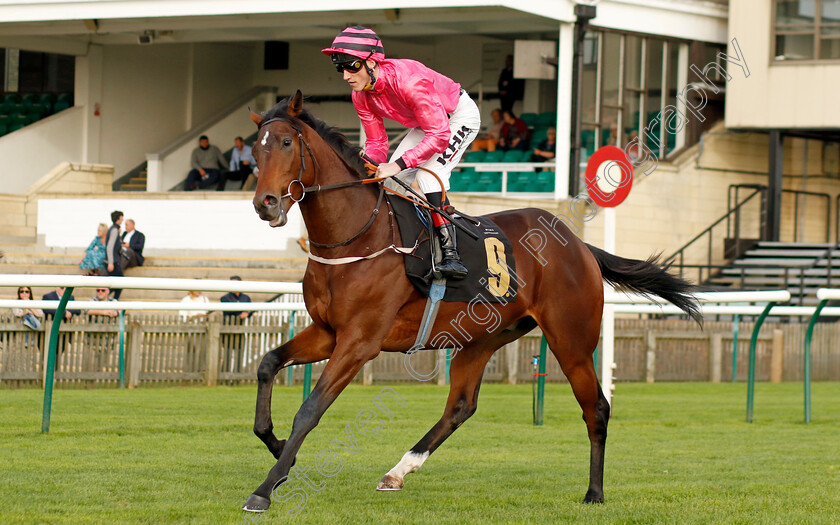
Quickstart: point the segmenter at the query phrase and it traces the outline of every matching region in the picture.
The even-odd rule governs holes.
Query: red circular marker
[[[622,203],[628,196],[632,185],[632,166],[627,159],[623,150],[615,146],[602,146],[589,159],[585,173],[585,184],[590,198],[598,205],[604,207],[615,207]],[[618,165],[622,174],[621,179],[612,192],[604,192],[598,185],[597,173],[600,166],[606,162],[613,162]],[[608,166],[605,172],[606,174],[611,166]]]

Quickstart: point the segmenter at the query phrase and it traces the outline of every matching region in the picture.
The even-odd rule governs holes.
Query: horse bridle
[[[281,195],[281,199],[288,197],[295,203],[300,203],[308,192],[316,192],[378,182],[378,179],[366,179],[342,182],[323,186],[316,183],[307,187],[302,181],[302,177],[306,169],[304,146],[312,159],[314,167],[314,183],[317,179],[319,166],[310,146],[303,137],[302,130],[287,118],[281,117],[274,117],[260,123],[258,131],[272,122],[281,121],[289,125],[298,134],[300,157],[300,164],[298,176],[289,183],[286,194]],[[379,213],[385,192],[384,185],[380,185],[380,190],[376,206],[370,218],[360,231],[348,239],[342,242],[326,244],[315,242],[310,237],[309,244],[318,248],[329,249],[348,245],[363,235],[372,225]],[[301,191],[301,196],[296,200],[292,193],[294,184],[299,184]]]

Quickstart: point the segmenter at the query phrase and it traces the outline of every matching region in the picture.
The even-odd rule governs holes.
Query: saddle
[[[456,213],[454,220],[477,236],[476,240],[456,226],[456,240],[460,257],[469,271],[466,279],[446,282],[446,289],[442,300],[448,302],[485,302],[506,304],[515,301],[518,287],[513,249],[509,240],[499,227],[485,216],[468,219]],[[403,198],[386,195],[398,224],[404,247],[418,245],[414,253],[404,255],[406,274],[416,289],[425,297],[429,297],[434,279],[432,260],[440,262],[440,250],[436,248],[438,238],[434,234],[429,211]]]

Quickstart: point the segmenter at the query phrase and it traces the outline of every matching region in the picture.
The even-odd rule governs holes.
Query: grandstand
[[[416,58],[461,82],[479,104],[485,123],[498,104],[496,80],[507,53],[514,54],[525,77],[525,95],[513,108],[531,129],[533,144],[541,140],[549,126],[558,128],[557,159],[553,164],[531,164],[521,152],[469,152],[451,180],[454,201],[469,212],[535,205],[571,216],[569,197],[589,156],[601,146],[634,144],[657,160],[637,168],[630,197],[617,209],[617,253],[638,258],[659,250],[672,257],[678,270],[712,287],[762,287],[779,284],[778,279],[739,278],[759,258],[776,262],[783,273],[791,257],[763,257],[769,243],[788,243],[825,254],[837,240],[840,151],[837,108],[819,102],[829,96],[824,78],[836,78],[840,66],[792,46],[776,49],[785,38],[785,14],[766,9],[750,15],[742,5],[721,0],[688,0],[639,5],[600,1],[583,41],[580,73],[572,69],[575,22],[571,2],[544,3],[535,0],[511,4],[354,11],[357,22],[376,27],[390,56]],[[0,103],[0,152],[6,160],[0,181],[5,220],[0,229],[10,261],[19,261],[21,271],[37,271],[38,264],[57,264],[61,271],[73,272],[65,257],[81,250],[80,240],[61,239],[40,203],[47,199],[72,199],[84,210],[132,193],[131,202],[169,200],[206,215],[215,196],[178,194],[189,154],[202,133],[226,151],[236,135],[251,137],[254,131],[246,110],[265,111],[280,97],[301,88],[312,112],[359,140],[359,129],[346,86],[318,52],[345,21],[347,13],[313,6],[294,13],[239,3],[196,10],[193,3],[175,0],[162,15],[152,1],[123,2],[106,14],[94,4],[69,1],[57,6],[9,2],[0,7],[5,22],[0,30],[9,72]],[[149,237],[150,266],[167,275],[216,275],[201,262],[209,252],[173,246],[196,235],[188,220],[166,230],[170,245],[154,246],[163,236]],[[295,278],[303,256],[295,241],[304,231],[262,230],[249,256],[256,260],[278,259],[271,278]],[[541,78],[525,67],[533,57],[521,54],[523,40],[549,43],[558,66]],[[570,168],[573,83],[576,74],[581,81],[580,165]],[[109,175],[80,170],[51,190],[43,185],[65,164],[108,167]],[[592,218],[579,210],[580,233],[589,243],[602,244],[603,215]],[[62,218],[67,230],[86,232],[108,215],[98,219],[78,213]],[[217,242],[210,257],[234,262],[242,250]],[[668,119],[671,106],[686,118],[679,130]],[[248,194],[227,190],[224,197],[248,204]],[[819,52],[829,57],[834,50],[826,39]],[[46,254],[58,254],[55,262],[33,262]],[[819,284],[800,279],[803,291]],[[795,97],[797,112],[788,109],[790,97]],[[820,255],[807,264],[823,265]],[[762,188],[747,200],[751,188]]]

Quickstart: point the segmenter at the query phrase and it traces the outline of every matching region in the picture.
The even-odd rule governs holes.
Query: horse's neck
[[[348,187],[324,190],[309,193],[300,204],[304,221],[310,234],[310,240],[323,244],[339,243],[349,239],[361,231],[372,215],[377,204],[377,192],[367,185],[354,185]],[[318,170],[316,184],[323,186],[356,180],[357,177],[339,156],[325,143],[323,148],[317,148],[322,152],[318,157]],[[334,257],[340,251],[347,251],[341,248],[326,250],[325,256]],[[378,230],[376,223],[359,240]]]

